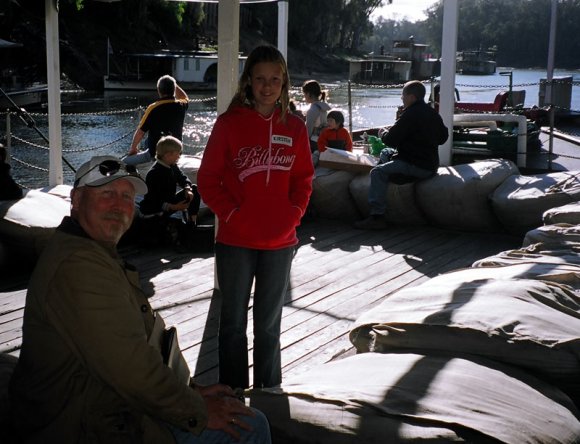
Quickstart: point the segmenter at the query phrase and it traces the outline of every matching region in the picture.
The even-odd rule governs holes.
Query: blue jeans
[[[271,438],[269,425],[267,420],[263,413],[255,409],[253,409],[256,414],[254,417],[244,416],[241,419],[252,427],[253,431],[247,431],[239,427],[237,428],[241,436],[240,441],[236,441],[233,437],[223,431],[205,429],[201,434],[197,436],[189,432],[167,424],[174,437],[177,444],[238,444],[242,443],[251,444],[271,444]]]
[[[385,215],[387,208],[387,191],[389,180],[389,176],[395,174],[399,174],[416,177],[418,179],[425,179],[435,174],[431,171],[423,169],[402,160],[395,159],[383,164],[378,165],[371,170],[370,174],[371,180],[368,198],[370,206],[370,215]]]
[[[255,278],[255,285],[253,311],[254,317],[254,348],[253,352],[254,364],[254,377],[253,386],[257,388],[277,386],[281,383],[280,326],[283,305],[288,284],[294,247],[290,247],[278,250],[258,250],[231,246],[217,243],[215,247],[216,269],[222,300],[218,338],[219,350],[219,382],[235,388],[249,388],[247,321],[252,284]]]
[[[128,155],[121,159],[125,164],[130,165],[136,166],[140,164],[151,162],[153,160],[149,151],[147,150],[145,151],[141,151],[136,154],[132,155]]]

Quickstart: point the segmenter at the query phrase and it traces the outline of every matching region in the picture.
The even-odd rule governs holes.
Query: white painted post
[[[557,0],[552,0],[551,5],[551,15],[549,41],[549,45],[547,67],[547,80],[545,94],[545,104],[549,104],[549,119],[550,131],[548,155],[548,169],[551,170],[552,168],[553,140],[553,136],[555,120],[555,108],[553,104],[553,77],[556,39],[557,17]]]
[[[6,112],[6,143],[7,157],[6,161],[9,165],[11,162],[11,150],[12,146],[11,137],[11,119],[10,112],[8,109]]]
[[[551,0],[551,15],[549,39],[548,57],[547,66],[547,79],[545,95],[545,104],[552,105],[552,89],[553,91],[552,83],[553,79],[554,63],[556,44],[557,15],[557,0]]]
[[[221,0],[218,5],[218,73],[217,96],[217,109],[218,115],[224,112],[227,108],[236,90],[239,77],[239,66],[238,62],[239,46],[239,30],[240,0]]]
[[[239,64],[238,60],[239,46],[239,30],[240,0],[221,0],[218,6],[218,72],[217,95],[217,111],[218,115],[226,111],[231,99],[236,91],[239,77]],[[214,285],[215,289],[219,289],[219,284],[214,263]],[[215,229],[217,234],[219,221],[217,217],[215,219]]]
[[[440,160],[441,165],[447,166],[451,164],[452,156],[452,141],[453,119],[455,100],[454,94],[455,88],[456,55],[457,41],[458,17],[458,0],[444,0],[444,11],[442,41],[441,68],[440,97],[439,112],[445,124],[449,130],[449,137],[446,143],[439,148]]]
[[[49,142],[49,186],[63,185],[62,150],[61,123],[60,88],[60,68],[59,45],[58,17],[57,0],[45,0],[45,15],[47,51],[46,53],[47,59],[48,106]]]
[[[287,62],[288,60],[287,54],[288,42],[288,25],[289,5],[288,0],[278,0],[278,48],[284,57]]]

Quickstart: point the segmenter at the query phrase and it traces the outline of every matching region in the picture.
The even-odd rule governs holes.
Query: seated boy
[[[328,146],[329,147],[348,151],[352,151],[352,139],[348,131],[344,127],[344,116],[339,110],[332,110],[327,115],[327,126],[322,131],[317,142],[319,152],[324,152]]]
[[[182,142],[172,136],[163,136],[156,145],[156,161],[146,175],[146,180],[148,191],[140,203],[141,213],[145,216],[161,216],[168,224],[169,216],[175,212],[182,211],[186,219],[185,222],[194,229],[196,225],[197,215],[200,205],[200,197],[197,188],[177,166],[177,162],[182,152]]]

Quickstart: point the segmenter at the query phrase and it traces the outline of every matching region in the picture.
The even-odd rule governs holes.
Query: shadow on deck
[[[300,243],[296,250],[282,321],[282,371],[285,378],[352,352],[352,346],[348,338],[350,327],[358,315],[380,303],[388,295],[402,288],[416,285],[439,274],[471,265],[474,261],[501,251],[519,247],[523,239],[503,234],[457,232],[428,227],[409,227],[393,226],[387,230],[370,232],[357,230],[342,222],[323,220],[304,221],[299,230]],[[162,313],[167,324],[178,326],[179,341],[192,371],[201,384],[217,381],[217,333],[220,303],[219,291],[214,291],[214,260],[211,254],[183,254],[168,248],[146,249],[134,246],[126,246],[121,249],[123,256],[137,267],[141,274],[142,284],[156,310]],[[28,274],[2,276],[0,288],[0,351],[18,355],[21,342],[22,318]],[[251,345],[252,311],[249,315],[249,336]]]

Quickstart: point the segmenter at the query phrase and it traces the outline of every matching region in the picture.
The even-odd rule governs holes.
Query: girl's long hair
[[[277,99],[281,110],[280,120],[285,123],[287,115],[289,111],[289,90],[290,80],[286,62],[283,56],[277,48],[271,45],[262,45],[253,49],[249,55],[245,63],[243,72],[239,80],[237,90],[230,103],[228,109],[239,106],[254,108],[254,99],[251,84],[251,76],[254,66],[259,63],[268,62],[279,63],[283,74],[283,83],[280,97]]]

